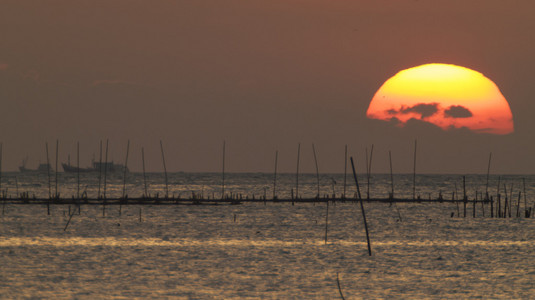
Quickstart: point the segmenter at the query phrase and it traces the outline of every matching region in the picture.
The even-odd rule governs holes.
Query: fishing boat
[[[44,163],[40,163],[37,168],[38,169],[32,169],[26,168],[27,160],[28,162],[28,157],[26,157],[22,162],[22,166],[19,166],[19,171],[22,173],[41,173],[54,172],[53,168],[48,164]]]
[[[91,167],[81,168],[82,167],[73,166],[69,163],[62,163],[63,170],[67,173],[75,173],[79,172],[81,173],[96,172],[119,173],[129,172],[128,168],[121,164],[117,164],[113,162],[97,162],[93,161]]]

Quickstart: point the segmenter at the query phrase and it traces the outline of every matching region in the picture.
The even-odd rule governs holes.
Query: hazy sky
[[[141,170],[141,146],[145,148],[148,170],[162,171],[159,140],[163,140],[168,171],[220,171],[223,139],[227,145],[227,170],[231,172],[272,172],[275,150],[279,149],[279,171],[295,172],[297,143],[301,142],[303,172],[314,172],[311,143],[315,143],[321,172],[343,172],[345,143],[357,160],[359,169],[364,168],[365,148],[375,144],[373,171],[388,172],[388,150],[392,150],[395,172],[411,172],[414,138],[419,140],[417,171],[424,173],[486,173],[489,152],[493,152],[492,173],[535,173],[534,111],[535,71],[535,0],[434,1],[394,0],[358,1],[271,0],[267,1],[157,1],[112,0],[100,1],[0,1],[0,139],[3,143],[3,170],[16,170],[25,156],[29,155],[28,168],[46,160],[45,141],[53,154],[57,138],[60,142],[60,161],[75,160],[77,142],[81,144],[81,166],[88,166],[94,154],[98,160],[100,139],[110,139],[110,159],[124,161],[127,139],[131,141],[129,165],[133,171]],[[479,71],[496,83],[510,104],[514,119],[515,133],[503,136],[473,133],[467,130],[446,131],[415,121],[403,128],[364,117],[369,102],[382,83],[400,70],[430,62],[457,64]]]

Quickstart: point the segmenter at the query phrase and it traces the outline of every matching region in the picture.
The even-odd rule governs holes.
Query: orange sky
[[[127,139],[131,139],[131,150],[137,154],[144,145],[150,170],[160,171],[159,140],[163,138],[169,170],[216,171],[220,168],[220,152],[222,141],[227,139],[228,171],[271,171],[274,150],[278,149],[281,171],[293,172],[297,141],[307,145],[315,142],[321,172],[343,172],[343,145],[348,144],[359,165],[364,158],[364,147],[375,144],[378,171],[388,171],[386,155],[392,149],[398,172],[411,172],[410,155],[414,138],[419,139],[421,172],[486,172],[486,162],[479,156],[492,150],[496,172],[534,172],[535,162],[531,158],[535,148],[532,138],[535,87],[532,74],[535,67],[535,41],[533,37],[535,2],[490,0],[468,1],[417,1],[409,0],[347,1],[295,1],[291,0],[253,1],[134,1],[130,0],[82,1],[56,0],[44,1],[2,1],[0,12],[0,139],[4,145],[4,170],[16,170],[22,158],[29,155],[29,168],[44,160],[44,142],[60,139],[62,161],[75,152],[77,140],[82,146],[82,164],[88,164],[101,138],[110,137],[111,155],[115,160],[123,160]],[[431,62],[451,63],[479,71],[496,83],[509,103],[514,117],[515,133],[504,136],[477,135],[461,129],[445,132],[429,124],[411,120],[403,129],[384,122],[366,118],[366,111],[373,96],[384,82],[401,70]],[[303,154],[303,171],[315,171],[311,149]],[[131,159],[133,171],[142,169],[140,159]]]

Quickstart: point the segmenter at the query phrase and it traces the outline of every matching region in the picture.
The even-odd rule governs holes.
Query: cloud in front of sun
[[[512,133],[514,129],[512,112],[507,101],[500,91],[496,84],[479,72],[464,67],[448,64],[438,64],[434,63],[418,66],[401,71],[386,81],[379,89],[371,100],[367,113],[367,118],[389,121],[396,121],[399,126],[404,126],[411,118],[431,123],[445,130],[456,128],[467,128],[473,132],[495,134],[502,135]]]

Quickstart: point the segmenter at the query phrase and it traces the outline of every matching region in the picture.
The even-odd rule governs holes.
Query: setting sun
[[[512,114],[508,103],[496,85],[482,74],[471,69],[449,64],[427,64],[400,71],[384,83],[376,93],[371,102],[367,112],[368,118],[390,121],[397,121],[401,127],[410,119],[415,119],[431,123],[445,130],[464,127],[478,133],[507,134],[514,131]]]

